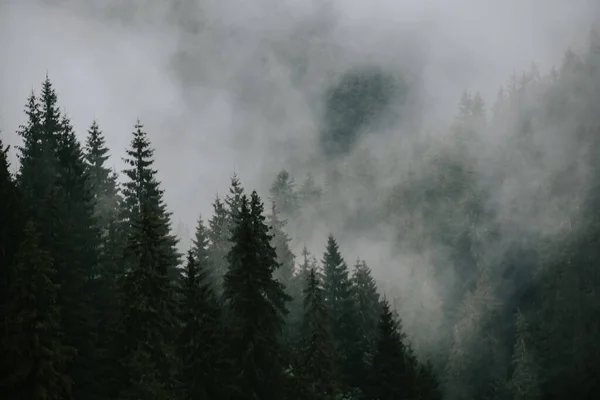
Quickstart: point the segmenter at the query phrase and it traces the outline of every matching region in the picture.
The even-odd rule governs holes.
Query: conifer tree
[[[290,287],[287,289],[291,297],[291,301],[289,305],[288,324],[291,342],[297,342],[299,333],[300,333],[304,310],[303,311],[304,294],[304,290],[308,281],[311,269],[314,269],[318,271],[317,261],[308,250],[306,246],[304,246],[302,253],[303,262],[299,266],[298,272],[293,275]]]
[[[99,272],[100,235],[94,215],[94,206],[89,189],[88,178],[81,148],[68,118],[64,114],[60,122],[61,131],[55,134],[57,164],[56,211],[53,221],[51,250],[57,272],[57,280],[60,285],[58,301],[62,311],[62,321],[67,343],[77,349],[78,354],[68,371],[74,382],[73,387],[73,397],[92,399],[97,398],[100,388],[96,378],[99,358],[97,342],[97,321],[95,321],[95,306],[96,298],[99,294],[96,282]]]
[[[313,267],[309,269],[304,291],[303,308],[303,314],[300,337],[297,352],[297,371],[300,376],[301,386],[305,392],[303,399],[332,399],[336,390],[334,361],[334,346],[330,331],[328,316],[325,304],[324,295],[317,269]]]
[[[3,373],[0,385],[3,395],[17,399],[62,400],[70,397],[71,379],[66,373],[66,365],[75,354],[75,349],[65,345],[60,325],[61,316],[57,301],[58,286],[54,281],[55,273],[50,255],[40,248],[39,237],[31,221],[25,227],[24,238],[16,258],[16,263],[13,267],[8,293],[10,301],[7,307],[7,335],[1,345],[11,368]]]
[[[192,240],[192,254],[197,262],[205,271],[206,276],[204,279],[210,281],[214,281],[211,276],[212,272],[209,248],[210,243],[208,231],[201,216],[199,216],[196,226],[194,237]],[[188,255],[188,265],[189,263],[189,253]]]
[[[351,349],[347,349],[354,365],[355,377],[356,382],[361,386],[367,385],[363,378],[367,375],[368,368],[371,361],[378,334],[378,324],[381,311],[380,306],[380,301],[375,281],[371,275],[371,271],[364,260],[357,259],[351,280],[354,299],[356,306],[356,324],[358,341]]]
[[[271,208],[271,212],[269,216],[268,223],[271,228],[272,236],[272,246],[275,248],[277,256],[277,261],[280,266],[275,272],[275,276],[285,287],[288,293],[291,294],[290,288],[294,272],[295,256],[290,249],[289,244],[291,241],[284,229],[287,221],[280,218],[279,212],[274,203]]]
[[[125,259],[127,269],[120,286],[121,310],[120,354],[123,365],[120,399],[171,399],[176,392],[175,371],[175,352],[173,340],[176,333],[176,309],[172,281],[178,259],[174,239],[170,234],[169,215],[165,209],[162,191],[156,178],[156,172],[153,168],[153,150],[142,125],[138,121],[125,161],[130,168],[123,171],[128,179],[124,188],[124,194],[128,226]]]
[[[201,258],[195,258],[200,246],[196,245],[194,249],[189,251],[187,257],[187,264],[182,274],[181,280],[181,303],[179,309],[179,316],[182,326],[178,341],[181,362],[180,369],[181,373],[179,381],[182,388],[182,399],[187,400],[195,400],[225,398],[222,392],[224,384],[219,379],[223,368],[222,357],[222,338],[220,324],[220,309],[212,288],[212,284],[208,278],[207,260],[205,246]]]
[[[8,147],[5,148],[0,138],[0,259],[0,323],[2,327],[8,327],[7,314],[7,306],[10,299],[8,291],[11,280],[11,268],[15,263],[15,257],[22,237],[23,221],[22,198],[10,172],[10,168],[7,156]],[[0,346],[0,376],[6,376],[12,368],[9,362],[6,346]],[[6,329],[0,329],[0,343],[7,343]],[[3,387],[0,385],[0,392],[4,392]]]
[[[368,393],[369,398],[380,400],[411,399],[413,395],[408,379],[408,370],[406,360],[406,348],[404,344],[405,337],[398,322],[394,317],[388,302],[384,299],[381,305],[381,311],[379,323],[379,333],[377,343],[370,374],[370,383]]]
[[[227,254],[231,247],[231,234],[228,213],[222,201],[217,197],[213,203],[213,215],[209,221],[208,232],[207,232],[209,240],[208,252],[210,260],[211,272],[210,274],[214,284],[215,292],[220,295],[223,290],[223,278],[228,268]]]
[[[276,280],[273,275],[278,266],[275,250],[271,244],[271,236],[263,214],[263,206],[257,194],[252,192],[250,202],[246,195],[242,195],[240,210],[236,217],[236,226],[233,232],[232,241],[233,245],[228,255],[229,267],[224,280],[224,298],[228,307],[231,338],[230,351],[236,368],[235,375],[238,379],[233,399],[281,399],[283,378],[282,351],[280,341],[286,313],[286,303],[289,299],[281,283]]]
[[[85,147],[84,156],[86,163],[86,168],[90,190],[90,194],[93,196],[96,214],[97,224],[103,235],[105,237],[110,229],[111,224],[115,221],[119,203],[119,194],[117,182],[117,174],[106,165],[109,158],[109,150],[106,146],[106,141],[103,133],[100,129],[97,121],[94,121],[88,130]]]
[[[18,184],[25,200],[28,212],[38,224],[38,231],[41,235],[42,244],[46,243],[48,234],[46,228],[47,223],[46,203],[51,195],[56,179],[56,160],[52,138],[47,135],[43,128],[42,113],[40,103],[33,91],[28,99],[25,109],[27,120],[26,124],[20,126],[18,132],[24,144],[19,147],[19,159]]]
[[[269,191],[270,196],[270,200],[277,210],[287,217],[295,215],[298,210],[298,195],[295,190],[295,184],[294,180],[286,170],[281,170],[276,177]]]
[[[348,356],[348,350],[352,349],[357,345],[358,339],[356,325],[356,310],[348,268],[339,250],[338,244],[333,235],[329,235],[322,263],[323,263],[324,281],[323,285],[326,305],[332,327],[332,332],[336,349],[337,363],[348,385],[352,386],[357,383],[353,381],[355,365]]]
[[[97,316],[97,334],[98,340],[96,345],[99,351],[98,376],[100,391],[113,398],[116,394],[110,391],[114,386],[114,379],[112,375],[117,364],[117,356],[114,339],[117,331],[117,324],[119,319],[118,290],[117,286],[119,277],[123,274],[122,263],[123,248],[122,227],[119,220],[119,207],[122,202],[117,183],[117,174],[105,165],[109,158],[109,153],[104,136],[95,120],[89,129],[83,153],[88,181],[89,194],[94,208],[94,214],[99,237],[98,262],[98,268],[94,282],[93,299]]]
[[[239,176],[235,172],[230,179],[230,184],[229,193],[225,197],[224,201],[228,214],[229,230],[232,230],[236,222],[236,216],[239,212],[241,207],[241,199],[244,193]]]

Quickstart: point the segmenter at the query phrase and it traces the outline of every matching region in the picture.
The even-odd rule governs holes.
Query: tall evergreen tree
[[[298,198],[298,194],[296,193],[294,180],[286,170],[282,170],[277,175],[269,191],[271,203],[286,217],[295,215],[298,210],[299,205]]]
[[[54,282],[55,272],[50,254],[40,248],[39,237],[31,221],[25,227],[24,238],[16,258],[16,263],[13,267],[8,293],[10,301],[7,307],[7,334],[1,345],[11,368],[3,372],[0,385],[3,389],[3,395],[17,399],[62,400],[70,397],[71,379],[66,373],[66,365],[75,354],[75,349],[65,345],[60,325],[60,312],[57,301],[58,285]]]
[[[326,309],[324,295],[317,269],[313,267],[309,269],[307,280],[305,284],[303,306],[303,314],[300,337],[297,352],[297,369],[303,391],[303,399],[332,399],[336,392],[335,375],[334,344],[331,336],[327,310]]]
[[[354,364],[355,379],[359,386],[363,386],[367,383],[364,379],[367,375],[368,368],[371,362],[378,334],[378,324],[381,312],[379,295],[377,291],[376,283],[371,274],[371,271],[364,260],[362,261],[357,259],[351,280],[354,299],[356,306],[356,324],[358,341],[352,349],[347,349]]]
[[[120,399],[172,399],[176,392],[175,353],[173,339],[176,332],[176,309],[172,281],[178,260],[174,238],[170,235],[169,216],[165,209],[162,191],[156,178],[156,172],[153,168],[153,150],[142,126],[138,121],[125,161],[130,168],[123,171],[128,178],[124,190],[125,203],[129,224],[125,257],[127,270],[121,284],[121,318],[120,348],[123,365]]]
[[[232,238],[233,246],[228,254],[229,268],[224,281],[224,297],[229,309],[229,319],[231,334],[231,353],[236,367],[237,387],[232,399],[280,399],[283,391],[282,384],[284,380],[280,341],[286,313],[286,303],[289,299],[281,283],[276,280],[273,275],[278,266],[275,250],[271,244],[271,236],[263,214],[263,206],[257,194],[252,192],[250,202],[245,194],[241,196],[241,204]]]
[[[110,397],[115,397],[115,393],[110,391],[114,386],[114,380],[113,373],[117,364],[117,356],[114,339],[116,334],[119,315],[117,282],[123,272],[122,267],[123,241],[121,225],[119,219],[119,207],[122,202],[117,183],[117,174],[105,165],[109,158],[109,153],[104,136],[95,120],[89,129],[83,153],[88,181],[89,194],[94,208],[94,214],[99,235],[98,268],[92,288],[93,300],[97,315],[97,348],[100,353],[97,363],[98,369],[98,380],[101,384],[99,391]]]
[[[100,234],[97,228],[92,197],[89,191],[88,178],[80,144],[67,117],[63,116],[60,122],[61,131],[55,135],[57,162],[57,181],[56,212],[53,221],[51,250],[57,272],[57,280],[60,284],[58,298],[62,313],[62,322],[68,344],[76,348],[78,353],[68,371],[73,380],[73,395],[77,398],[81,397],[95,399],[101,389],[96,378],[99,358],[96,332],[97,324],[94,306],[95,298],[98,294],[95,282],[98,278]]]
[[[333,235],[329,235],[323,259],[324,287],[325,302],[330,318],[336,350],[337,362],[348,386],[353,386],[357,383],[352,380],[355,374],[355,366],[352,359],[348,357],[347,350],[352,349],[358,344],[358,333],[356,327],[356,310],[348,267],[341,254],[336,240]]]
[[[212,284],[208,278],[207,259],[205,250],[201,258],[196,258],[197,249],[188,251],[187,264],[181,276],[181,303],[179,309],[179,316],[182,326],[178,341],[178,347],[180,354],[181,366],[180,382],[184,400],[196,400],[224,398],[224,382],[220,380],[223,371],[222,354],[223,349],[222,342],[220,312],[219,305],[212,289]]]
[[[217,294],[221,294],[223,290],[223,278],[228,268],[227,255],[231,247],[231,234],[228,213],[222,201],[217,197],[213,203],[213,215],[209,221],[208,232],[209,243],[208,250],[210,260],[211,272],[211,277],[214,283],[214,288]]]
[[[85,147],[84,155],[88,177],[90,190],[94,200],[97,223],[103,235],[107,235],[111,225],[115,221],[119,203],[119,194],[117,182],[117,174],[106,165],[109,158],[109,150],[106,146],[106,141],[103,133],[100,129],[97,121],[94,121],[88,130]]]
[[[4,146],[0,138],[0,323],[2,327],[9,327],[7,317],[9,298],[9,286],[11,282],[12,266],[16,263],[15,259],[22,236],[23,220],[22,198],[10,172],[10,168],[7,156],[9,148]],[[8,354],[6,353],[9,349],[5,346],[0,346],[0,376],[6,376],[12,368]],[[6,329],[2,328],[0,332],[0,343],[7,343],[8,339]],[[8,392],[8,388],[1,385],[0,392]]]
[[[379,334],[375,354],[373,360],[370,376],[370,383],[368,393],[368,397],[373,399],[382,400],[411,399],[414,395],[408,378],[409,374],[407,363],[406,348],[404,343],[405,337],[398,322],[394,317],[388,302],[384,299],[381,306],[381,311],[379,323]]]
[[[289,244],[291,241],[284,229],[287,221],[280,218],[279,212],[274,203],[271,208],[271,213],[269,214],[268,223],[271,228],[272,236],[272,246],[275,248],[277,256],[277,261],[280,266],[275,272],[275,276],[286,288],[289,294],[291,294],[290,287],[292,283],[292,279],[294,274],[295,256],[290,249]]]
[[[43,126],[43,118],[40,102],[33,91],[28,99],[25,109],[27,120],[26,124],[20,126],[17,132],[24,144],[19,147],[19,159],[18,184],[25,200],[28,212],[38,224],[38,230],[41,234],[42,245],[46,243],[49,234],[46,229],[48,216],[46,212],[46,204],[53,190],[56,179],[56,158],[54,150],[53,138],[45,133]]]

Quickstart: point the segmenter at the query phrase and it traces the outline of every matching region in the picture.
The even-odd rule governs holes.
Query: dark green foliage
[[[196,244],[195,249],[188,252],[187,259],[187,265],[182,273],[180,294],[179,319],[182,325],[178,340],[178,348],[180,356],[180,363],[179,368],[181,372],[179,382],[181,386],[182,400],[196,400],[224,398],[223,391],[225,387],[225,382],[221,381],[223,369],[223,340],[219,305],[212,288],[212,284],[208,278],[208,274],[205,237],[198,237],[200,245]],[[204,253],[197,259],[195,253]]]
[[[176,391],[174,336],[176,332],[176,308],[172,282],[178,260],[174,245],[175,239],[169,234],[169,215],[165,210],[162,193],[153,168],[153,152],[146,134],[138,122],[125,162],[131,167],[123,172],[129,178],[125,185],[124,194],[128,220],[126,255],[125,261],[127,269],[120,286],[121,300],[120,352],[123,369],[120,399],[172,399]]]
[[[66,365],[75,354],[75,349],[65,345],[60,325],[61,318],[57,300],[58,285],[54,283],[56,278],[52,260],[48,253],[40,248],[39,237],[31,221],[25,227],[24,238],[11,271],[11,279],[8,291],[9,299],[6,309],[6,335],[1,345],[2,351],[11,368],[7,371],[3,371],[0,380],[3,395],[17,399],[62,400],[69,397],[72,383],[70,377],[65,374]]]
[[[351,280],[354,299],[356,306],[356,315],[355,324],[357,331],[358,342],[352,348],[347,350],[352,363],[355,374],[353,378],[355,383],[360,387],[365,387],[367,382],[364,380],[372,360],[373,353],[378,335],[378,324],[381,311],[380,301],[375,281],[372,276],[370,270],[365,261],[357,260]]]
[[[336,392],[336,384],[334,350],[334,345],[330,330],[330,323],[325,305],[325,300],[320,278],[316,268],[312,267],[309,271],[305,284],[303,303],[303,316],[300,331],[300,338],[297,350],[296,366],[295,371],[299,376],[304,399],[331,399]]]
[[[213,216],[209,221],[208,232],[209,244],[208,248],[211,270],[211,278],[214,283],[214,288],[217,293],[222,293],[223,283],[223,278],[228,267],[227,258],[227,254],[231,246],[230,240],[231,234],[228,213],[222,201],[217,197],[213,203]]]
[[[290,295],[290,289],[294,272],[295,257],[289,246],[290,239],[284,229],[286,221],[280,218],[279,212],[275,205],[273,204],[268,220],[268,224],[271,228],[272,240],[271,244],[275,249],[279,266],[275,272],[275,278],[285,286]]]
[[[96,378],[101,382],[99,392],[104,393],[108,396],[114,396],[114,373],[115,367],[118,363],[114,338],[116,334],[119,317],[118,294],[117,282],[123,273],[122,267],[123,243],[122,226],[119,222],[120,205],[122,201],[118,190],[116,173],[106,166],[109,157],[104,136],[100,130],[98,124],[94,121],[88,131],[84,152],[84,156],[89,192],[94,209],[94,213],[99,236],[98,265],[91,290],[93,304],[96,311],[97,323],[96,331],[98,340],[96,346],[99,352],[99,358],[96,364],[98,370]]]
[[[10,172],[7,156],[8,148],[5,147],[0,139],[0,325],[0,343],[8,343],[8,333],[6,328],[9,327],[8,314],[8,309],[10,297],[9,292],[13,267],[16,263],[16,256],[22,236],[23,220],[22,198]],[[6,346],[0,345],[0,376],[6,376],[13,368],[8,352],[10,349]],[[0,392],[10,393],[8,387],[0,383]]]
[[[290,299],[285,293],[283,285],[274,278],[273,274],[278,267],[275,250],[271,245],[271,236],[263,214],[263,206],[257,194],[253,191],[250,201],[246,195],[241,196],[239,212],[235,217],[236,225],[233,231],[232,242],[233,246],[228,254],[229,268],[224,281],[224,298],[228,307],[231,340],[230,349],[234,362],[237,387],[233,399],[281,399],[283,379],[282,351],[280,341],[286,313],[286,302]]]
[[[332,332],[334,340],[339,371],[345,378],[348,386],[353,386],[358,383],[353,380],[356,376],[356,364],[350,354],[358,343],[358,338],[356,306],[347,265],[341,255],[336,241],[333,235],[329,235],[322,262],[324,275],[323,286],[326,306],[329,314]]]
[[[379,323],[379,333],[378,337],[370,375],[370,382],[368,392],[368,397],[372,399],[383,400],[411,399],[414,395],[414,384],[411,380],[411,373],[407,355],[407,349],[404,343],[405,336],[398,321],[394,318],[388,302],[384,299],[381,305],[381,311]]]

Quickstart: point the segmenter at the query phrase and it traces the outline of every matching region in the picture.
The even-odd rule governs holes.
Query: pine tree
[[[181,276],[181,300],[179,316],[182,326],[178,341],[181,363],[180,367],[181,373],[179,381],[182,388],[183,400],[196,400],[224,398],[223,392],[223,383],[219,379],[223,368],[223,364],[221,359],[223,350],[222,343],[220,312],[219,305],[212,289],[212,285],[208,277],[206,250],[201,258],[195,258],[199,248],[188,251],[187,264]]]
[[[232,241],[233,245],[228,255],[229,267],[224,280],[224,298],[228,306],[231,340],[230,350],[236,368],[237,386],[233,399],[280,399],[282,394],[283,370],[280,340],[286,313],[286,303],[289,299],[282,285],[272,276],[278,267],[275,250],[271,245],[271,236],[263,215],[263,206],[257,194],[253,191],[249,202],[246,195],[242,195],[240,210],[236,217],[236,226],[233,232]]]
[[[357,259],[351,280],[354,299],[356,306],[356,323],[358,342],[348,351],[354,365],[353,369],[355,372],[355,382],[361,386],[367,385],[364,379],[367,373],[373,354],[378,334],[378,325],[380,314],[380,301],[375,281],[371,275],[371,271],[364,260]]]
[[[388,302],[384,299],[381,306],[381,311],[379,323],[379,332],[375,354],[373,360],[370,376],[370,383],[368,393],[369,398],[380,400],[385,400],[408,399],[412,398],[411,388],[407,381],[406,348],[404,344],[405,337],[402,331],[399,323],[394,317]]]
[[[226,195],[224,200],[226,208],[228,212],[228,216],[229,230],[232,230],[235,224],[237,213],[241,212],[240,211],[241,205],[241,199],[244,193],[239,176],[235,172],[231,178],[230,183],[229,194]]]
[[[295,215],[298,210],[299,205],[298,202],[298,195],[295,190],[295,184],[294,180],[286,170],[282,170],[278,174],[269,191],[270,196],[270,200],[277,210],[287,217]]]
[[[214,212],[212,217],[209,221],[208,233],[209,242],[208,251],[211,269],[211,275],[216,293],[220,295],[223,290],[223,278],[228,268],[227,254],[231,247],[231,234],[228,213],[222,201],[217,197],[213,203],[213,208]]]
[[[325,252],[323,257],[324,287],[325,302],[332,326],[332,332],[336,349],[337,361],[340,371],[343,375],[348,386],[353,386],[357,383],[353,379],[355,375],[354,363],[348,356],[350,349],[357,345],[358,339],[358,333],[356,327],[356,311],[350,278],[347,265],[340,253],[338,245],[333,235],[329,235]]]
[[[172,281],[178,260],[174,238],[170,235],[169,216],[165,209],[163,193],[155,176],[156,172],[153,168],[153,150],[142,126],[138,121],[125,162],[131,167],[123,172],[129,179],[125,184],[124,193],[128,226],[125,259],[127,270],[120,285],[121,313],[120,352],[123,365],[120,399],[172,399],[176,391],[174,336],[176,332],[176,309]]]
[[[300,333],[304,310],[303,311],[304,294],[304,290],[310,274],[310,270],[314,268],[315,270],[318,268],[316,259],[311,255],[305,245],[302,252],[303,262],[299,266],[299,270],[293,275],[290,287],[287,289],[292,299],[288,307],[289,308],[288,321],[288,327],[290,335],[290,341],[293,343],[297,342],[299,333]]]
[[[309,269],[308,276],[305,284],[303,304],[303,314],[300,337],[297,352],[297,371],[300,376],[301,386],[305,392],[303,398],[308,399],[331,399],[335,393],[334,343],[331,336],[328,316],[323,291],[317,270],[313,267]]]
[[[28,120],[26,124],[19,127],[18,134],[23,139],[23,145],[18,148],[20,161],[17,182],[26,203],[28,213],[32,216],[37,223],[43,245],[47,242],[48,233],[46,227],[47,223],[46,203],[51,195],[56,179],[56,159],[52,137],[48,137],[43,129],[43,117],[39,100],[33,91],[28,99],[25,109]]]
[[[8,290],[11,280],[11,268],[16,262],[15,258],[22,236],[23,220],[22,197],[11,174],[7,154],[9,148],[4,146],[0,138],[0,262],[0,326],[5,327],[10,326],[7,317],[7,307],[10,299]],[[0,376],[6,376],[13,367],[9,361],[6,346],[0,346]],[[7,343],[8,339],[6,329],[2,328],[0,332],[0,343]],[[0,384],[0,392],[8,394],[8,389]]]
[[[94,121],[88,130],[84,154],[90,190],[94,200],[97,223],[104,237],[107,235],[111,225],[115,221],[120,201],[117,180],[117,174],[106,166],[109,156],[109,150],[106,146],[105,138],[96,120]]]
[[[51,250],[57,272],[57,282],[61,284],[58,299],[62,312],[62,321],[67,343],[77,349],[78,354],[69,367],[68,372],[73,379],[73,397],[80,398],[95,399],[101,389],[97,380],[99,355],[96,335],[97,327],[94,305],[99,294],[96,282],[99,272],[100,233],[96,225],[93,200],[89,190],[88,178],[81,148],[69,120],[65,114],[60,121],[61,131],[55,134],[55,149],[57,158],[56,211],[53,221]]]
[[[117,294],[118,290],[117,285],[119,277],[123,274],[122,267],[123,244],[121,226],[119,219],[119,207],[122,202],[117,183],[117,174],[106,166],[109,157],[104,136],[95,120],[88,131],[83,157],[84,156],[89,194],[94,208],[94,214],[99,237],[98,262],[98,268],[93,287],[93,301],[97,315],[97,347],[99,352],[98,369],[98,379],[100,383],[100,392],[104,393],[109,397],[113,397],[117,394],[111,391],[114,387],[114,379],[113,375],[117,361],[117,356],[114,338],[116,334],[119,317],[119,311]]]
[[[276,208],[274,203],[271,208],[271,213],[269,216],[268,223],[271,228],[273,238],[272,241],[272,246],[275,248],[277,256],[277,261],[280,266],[275,272],[275,278],[284,285],[289,295],[291,292],[289,291],[294,273],[295,256],[290,249],[289,244],[291,240],[284,230],[287,221],[280,219],[279,211]]]
[[[53,281],[55,273],[51,258],[48,253],[40,248],[39,237],[31,221],[25,227],[24,238],[16,258],[16,263],[13,268],[8,293],[10,301],[7,307],[7,336],[1,344],[11,367],[7,375],[3,374],[1,380],[4,395],[17,399],[61,400],[70,397],[71,378],[65,374],[66,365],[75,353],[74,349],[64,344],[60,326],[60,313],[57,301],[58,285]]]
[[[211,277],[212,271],[209,249],[210,242],[209,237],[209,233],[201,216],[199,216],[197,223],[194,237],[192,241],[192,250],[194,258],[206,271],[206,279],[212,282],[214,279]],[[189,263],[189,253],[188,255],[188,265]]]

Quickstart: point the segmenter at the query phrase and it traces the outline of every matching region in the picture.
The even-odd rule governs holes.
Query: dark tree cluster
[[[351,273],[333,236],[329,237],[321,264],[305,249],[303,264],[297,266],[285,228],[285,216],[292,215],[300,203],[317,202],[321,192],[309,176],[297,197],[286,172],[279,175],[271,191],[271,204],[268,214],[257,192],[246,193],[237,174],[232,177],[229,194],[214,201],[214,214],[208,219],[199,218],[193,243],[185,257],[177,251],[177,238],[172,234],[171,219],[154,163],[154,151],[143,125],[138,121],[133,130],[121,178],[106,165],[110,154],[98,122],[91,123],[84,145],[78,141],[68,117],[59,109],[57,94],[47,77],[39,95],[32,92],[25,106],[26,121],[18,131],[23,143],[17,150],[19,162],[14,175],[8,161],[7,148],[0,146],[0,311],[0,398],[38,400],[91,399],[153,400],[350,399],[441,399],[435,374],[414,357],[397,316],[392,315],[388,302],[380,298],[368,265],[360,259]]]

